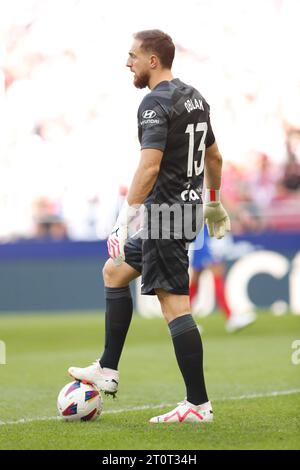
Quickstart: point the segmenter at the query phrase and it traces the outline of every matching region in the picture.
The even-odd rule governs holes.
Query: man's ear
[[[153,69],[157,68],[159,62],[157,56],[155,55],[151,55],[150,58],[150,65],[151,69]]]

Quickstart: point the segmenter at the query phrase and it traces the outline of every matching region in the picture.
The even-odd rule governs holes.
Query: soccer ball
[[[58,396],[57,402],[57,406],[60,416],[67,421],[88,421],[95,420],[101,413],[103,405],[102,398],[99,390],[91,384],[86,384],[79,381],[74,381],[69,383],[63,387]]]

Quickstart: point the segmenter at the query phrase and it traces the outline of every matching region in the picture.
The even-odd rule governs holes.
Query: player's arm
[[[129,190],[128,196],[120,212],[117,220],[111,234],[108,239],[108,251],[110,256],[116,265],[120,265],[125,259],[125,253],[124,249],[126,240],[128,235],[128,225],[131,219],[135,216],[139,206],[143,203],[155,184],[160,168],[161,161],[163,156],[163,151],[156,149],[151,149],[147,148],[141,150],[141,156],[140,161]]]
[[[216,142],[206,149],[205,156],[205,176],[206,188],[211,189],[215,189],[219,190],[221,185],[222,160],[222,157],[220,153]]]
[[[224,237],[226,231],[230,231],[230,220],[226,211],[220,201],[221,174],[222,172],[222,157],[215,141],[213,144],[206,149],[205,158],[205,179],[206,187],[204,203],[204,220],[207,225],[209,234],[211,237],[215,236],[219,239]]]
[[[129,190],[128,196],[120,212],[116,223],[108,240],[108,250],[110,256],[116,264],[121,264],[125,259],[125,254],[124,249],[128,233],[128,225],[137,212],[137,207],[141,205],[153,188],[159,172],[164,150],[167,142],[168,126],[168,115],[165,109],[158,100],[149,94],[143,100],[139,108],[138,114],[139,132],[139,138],[141,146],[141,156],[140,161]],[[149,112],[155,116],[155,119],[146,118]]]
[[[131,184],[128,195],[127,200],[129,206],[138,205],[142,204],[146,198],[153,188],[157,178],[160,168],[161,160],[162,162],[163,153],[161,150],[155,149],[150,149],[146,148],[141,150],[141,156],[140,160],[139,165],[136,171]]]

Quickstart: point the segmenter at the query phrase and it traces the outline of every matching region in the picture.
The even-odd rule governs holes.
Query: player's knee
[[[156,292],[158,299],[160,303],[161,311],[167,323],[169,323],[170,322],[172,318],[169,314],[169,311],[168,306],[166,300],[159,289],[157,289]]]
[[[165,306],[164,302],[159,299],[160,303],[161,311],[164,316],[165,316],[165,315],[167,312],[166,306]]]
[[[105,287],[106,286],[111,286],[111,285],[113,282],[115,276],[114,274],[115,268],[110,258],[109,260],[107,260],[103,268],[102,273]]]

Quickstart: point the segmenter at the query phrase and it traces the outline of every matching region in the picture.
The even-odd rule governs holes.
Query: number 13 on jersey
[[[193,177],[193,162],[196,176],[200,175],[204,169],[204,164],[205,152],[206,148],[205,141],[208,129],[208,126],[206,122],[201,122],[196,125],[196,130],[194,124],[188,124],[185,133],[189,133],[189,141],[188,160],[187,173],[187,177]],[[201,152],[200,160],[198,165],[198,161],[194,161],[194,152],[195,132],[203,132],[197,152]]]

